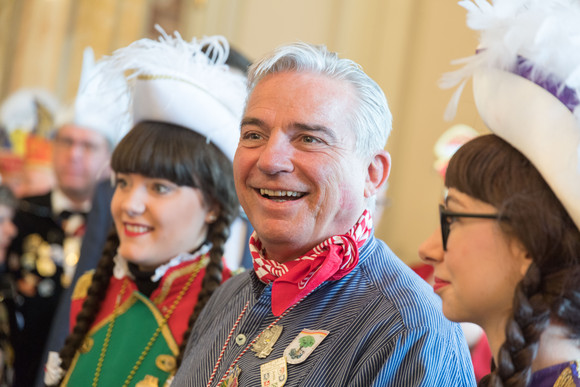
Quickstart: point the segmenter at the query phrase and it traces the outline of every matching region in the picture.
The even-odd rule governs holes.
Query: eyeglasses
[[[102,145],[93,142],[87,141],[77,141],[71,138],[63,136],[57,136],[54,140],[55,145],[60,148],[64,150],[64,149],[69,150],[76,146],[80,146],[84,152],[89,153],[94,153],[98,151],[102,148]]]
[[[439,209],[441,229],[443,246],[443,250],[446,251],[447,249],[446,247],[448,238],[450,231],[450,226],[453,222],[453,218],[461,217],[468,218],[479,218],[488,219],[507,220],[507,217],[502,216],[499,214],[482,214],[466,213],[454,212],[446,210],[445,206],[439,203]]]

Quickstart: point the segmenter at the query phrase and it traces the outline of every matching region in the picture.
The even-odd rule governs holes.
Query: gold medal
[[[286,383],[288,375],[286,359],[282,357],[261,365],[260,369],[261,377],[261,387],[282,387]]]
[[[252,346],[251,350],[256,353],[257,358],[266,358],[272,351],[274,345],[280,336],[282,332],[283,328],[281,325],[275,325],[270,328],[265,330],[264,330],[257,340]]]
[[[36,264],[36,268],[39,274],[43,277],[49,277],[53,276],[56,272],[56,264],[52,260],[49,255],[40,255],[37,260]]]
[[[43,241],[42,237],[40,235],[35,233],[36,234],[31,234],[26,237],[23,243],[23,250],[26,252],[33,252],[37,250],[40,245]]]

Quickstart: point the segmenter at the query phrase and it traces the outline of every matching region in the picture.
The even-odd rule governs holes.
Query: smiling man
[[[385,243],[373,237],[372,215],[376,193],[386,181],[390,170],[390,156],[384,149],[391,127],[391,116],[383,91],[353,61],[339,58],[322,47],[299,43],[281,47],[252,66],[249,77],[250,93],[241,127],[240,140],[234,161],[234,178],[240,202],[255,230],[250,242],[255,270],[234,277],[216,291],[194,326],[185,358],[171,386],[346,386],[466,386],[475,384],[468,351],[460,328],[443,317],[440,304],[429,287],[392,253]]]

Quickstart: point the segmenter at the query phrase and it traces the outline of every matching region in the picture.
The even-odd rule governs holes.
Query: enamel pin
[[[241,368],[236,365],[227,376],[221,383],[218,387],[238,387],[238,378],[241,372]]]
[[[286,383],[288,374],[286,360],[283,356],[279,358],[274,360],[260,366],[261,378],[261,387],[282,387]]]
[[[252,346],[251,350],[256,353],[257,358],[266,358],[272,351],[274,345],[280,336],[282,332],[283,328],[281,325],[275,325],[270,328],[265,330],[264,330],[257,340]]]
[[[324,339],[329,333],[329,331],[319,330],[312,330],[304,329],[299,334],[284,351],[284,356],[289,364],[298,364],[304,362],[314,350]]]

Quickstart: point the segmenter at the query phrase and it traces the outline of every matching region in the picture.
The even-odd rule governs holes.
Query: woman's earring
[[[217,216],[215,214],[211,213],[209,213],[207,219],[208,223],[212,223],[216,221],[217,220]]]

